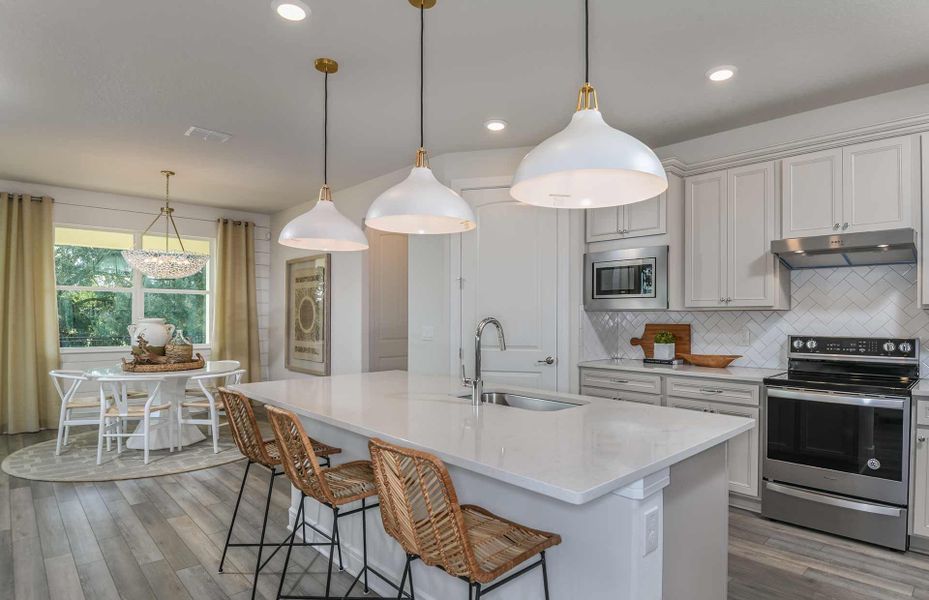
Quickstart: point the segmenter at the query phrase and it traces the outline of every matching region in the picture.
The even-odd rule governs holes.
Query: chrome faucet
[[[462,385],[472,387],[472,404],[476,406],[480,405],[481,398],[483,391],[483,385],[481,367],[481,340],[484,329],[488,325],[494,325],[497,331],[499,347],[500,351],[506,351],[506,346],[504,333],[502,325],[496,317],[486,317],[478,323],[475,333],[475,347],[474,378],[466,378],[464,365],[461,366],[462,374]]]

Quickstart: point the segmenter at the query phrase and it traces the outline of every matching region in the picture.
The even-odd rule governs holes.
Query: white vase
[[[167,324],[164,318],[143,318],[134,323],[129,325],[127,329],[130,336],[132,345],[137,347],[137,338],[141,334],[148,343],[150,347],[157,348],[163,348],[171,338],[175,330],[175,326],[171,324]]]
[[[654,345],[653,358],[660,360],[672,360],[675,356],[675,343],[655,343]]]

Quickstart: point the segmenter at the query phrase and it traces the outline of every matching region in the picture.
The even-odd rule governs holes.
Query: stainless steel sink
[[[493,391],[485,392],[481,395],[481,402],[535,411],[557,411],[576,407],[581,405],[565,401],[552,399],[532,397],[524,395],[504,392]],[[465,398],[470,399],[471,395],[463,395],[459,398]]]

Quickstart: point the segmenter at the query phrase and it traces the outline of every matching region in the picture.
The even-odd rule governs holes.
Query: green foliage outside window
[[[119,243],[126,237],[131,245],[132,234],[58,228],[55,235],[71,243],[55,244],[55,258],[60,347],[85,347],[128,346],[130,342],[127,328],[133,321],[133,291],[136,279],[132,270],[122,257]],[[162,317],[184,332],[185,336],[194,343],[206,343],[208,330],[208,295],[201,293],[159,293],[153,290],[203,292],[208,290],[208,268],[187,278],[160,280],[141,276],[143,307],[141,312],[147,317]],[[96,243],[100,243],[100,236],[109,247],[92,247]]]

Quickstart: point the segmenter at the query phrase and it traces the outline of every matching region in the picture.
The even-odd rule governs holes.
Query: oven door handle
[[[902,411],[905,407],[905,399],[877,398],[863,396],[810,392],[776,388],[767,388],[767,397],[772,398],[779,398],[812,401],[866,407],[896,409]]]
[[[770,482],[764,482],[767,490],[800,499],[846,509],[893,517],[901,517],[902,509],[840,498],[833,496],[799,489]]]

